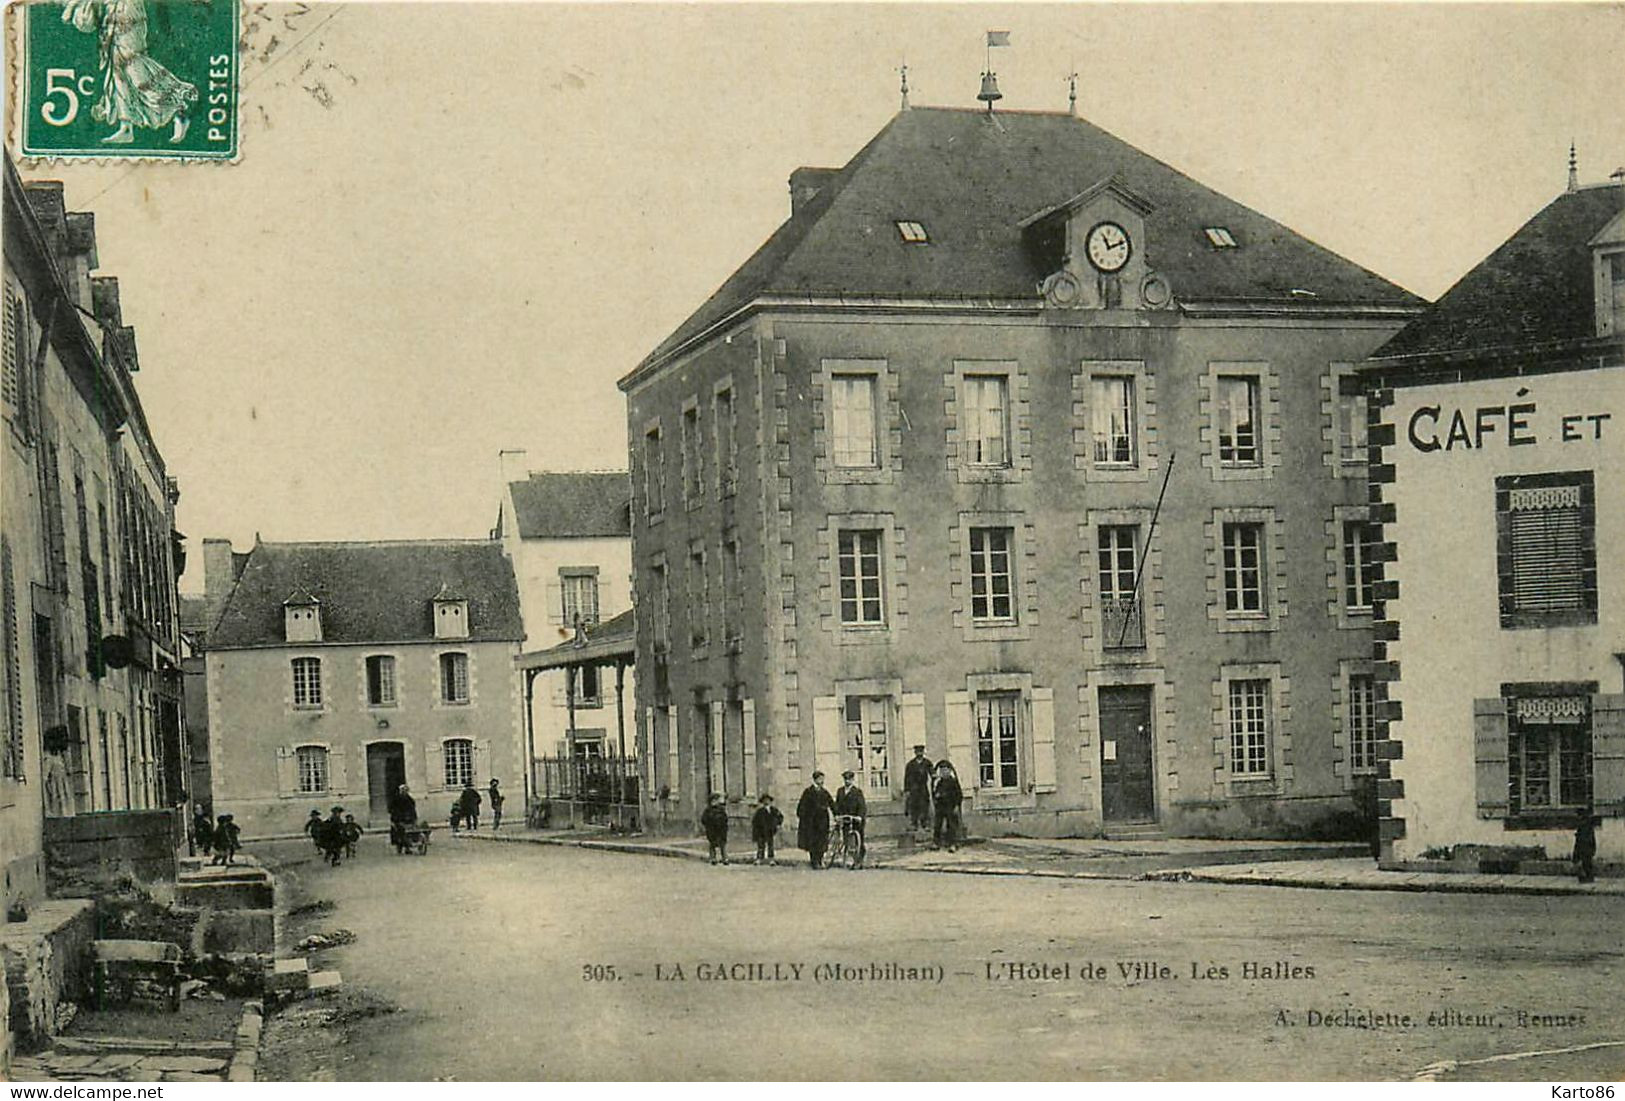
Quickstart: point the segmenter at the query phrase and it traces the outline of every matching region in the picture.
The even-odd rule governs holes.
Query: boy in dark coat
[[[1592,883],[1595,878],[1594,861],[1597,847],[1595,829],[1598,820],[1588,808],[1582,815],[1576,830],[1573,854],[1573,859],[1576,866],[1578,883]]]
[[[932,848],[937,849],[941,847],[945,838],[949,852],[956,851],[958,834],[960,829],[960,809],[963,796],[962,789],[952,766],[946,759],[939,763],[937,779],[933,789],[935,812]]]
[[[328,819],[320,822],[317,831],[317,840],[325,857],[332,866],[337,866],[347,844],[346,827],[343,816],[343,807],[334,806]]]
[[[931,817],[931,790],[933,775],[933,764],[925,755],[925,746],[917,743],[913,748],[915,756],[906,764],[904,775],[905,800],[909,823],[913,830],[922,830],[928,828]]]
[[[773,803],[773,796],[765,793],[760,797],[759,806],[752,817],[752,839],[756,846],[756,864],[777,865],[774,850],[776,834],[783,822],[782,812]]]
[[[828,845],[834,805],[833,798],[823,785],[824,775],[823,771],[813,771],[812,782],[803,792],[797,806],[798,826],[797,845],[808,852],[811,867],[818,869],[822,867],[823,856]]]
[[[492,826],[493,830],[499,829],[502,818],[502,812],[505,796],[500,792],[499,782],[496,778],[492,778],[489,784],[488,797],[492,814]]]
[[[214,826],[205,808],[199,807],[195,812],[193,823],[193,832],[194,844],[203,855],[209,855],[213,844]]]
[[[470,779],[466,781],[460,796],[458,807],[463,825],[470,830],[477,830],[482,802],[482,798]]]
[[[320,833],[324,821],[318,808],[313,808],[304,824],[303,830],[310,838],[313,844],[319,852],[322,848]]]
[[[356,855],[356,846],[363,832],[361,828],[356,822],[353,815],[346,815],[344,832],[345,844],[345,855],[353,859]]]
[[[235,824],[232,814],[222,814],[217,819],[214,837],[214,865],[230,865],[240,846],[240,828]]]
[[[728,818],[723,796],[719,793],[711,793],[708,804],[701,817],[701,823],[705,832],[710,850],[709,857],[712,864],[721,863],[726,865],[728,861],[726,850],[728,827]]]

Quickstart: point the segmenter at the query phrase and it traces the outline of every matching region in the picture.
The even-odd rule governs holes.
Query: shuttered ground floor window
[[[1474,701],[1476,793],[1479,817],[1503,819],[1509,828],[1572,828],[1575,818],[1587,809],[1598,815],[1625,816],[1625,696],[1598,694],[1596,682],[1503,684],[1501,697]]]
[[[1564,809],[1579,810],[1588,807],[1591,801],[1592,768],[1590,699],[1588,695],[1521,696],[1510,701],[1508,737],[1509,809],[1512,815]]]

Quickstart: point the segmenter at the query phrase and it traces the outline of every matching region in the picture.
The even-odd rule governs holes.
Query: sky
[[[101,273],[120,276],[124,319],[138,329],[141,397],[163,456],[182,489],[176,524],[191,539],[273,540],[480,537],[493,525],[499,498],[498,451],[522,448],[531,469],[624,469],[624,399],[615,385],[788,216],[788,174],[799,165],[841,166],[899,109],[897,67],[906,59],[915,105],[975,106],[987,29],[1009,30],[1011,47],[993,52],[1006,108],[1065,110],[1068,72],[1079,73],[1079,114],[1181,170],[1415,292],[1434,299],[1564,188],[1570,141],[1578,145],[1582,182],[1600,182],[1625,162],[1618,59],[1625,56],[1625,5],[1077,5],[427,4],[266,5],[245,30],[242,159],[233,165],[52,165],[23,176],[64,180],[69,207],[96,213]]]

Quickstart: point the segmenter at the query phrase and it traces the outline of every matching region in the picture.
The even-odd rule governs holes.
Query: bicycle
[[[828,869],[843,863],[850,869],[855,870],[861,867],[865,851],[864,839],[860,827],[863,821],[862,817],[851,815],[835,815],[833,835],[830,846],[826,849],[823,866]]]

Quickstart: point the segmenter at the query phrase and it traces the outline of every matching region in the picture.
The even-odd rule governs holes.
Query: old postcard
[[[35,0],[6,8],[0,869],[4,870],[0,1076],[17,1082],[654,1081],[1540,1081],[1594,1099],[1625,1073],[1625,115],[1618,109],[1625,8],[1616,5],[1167,5],[240,3],[235,0]]]

